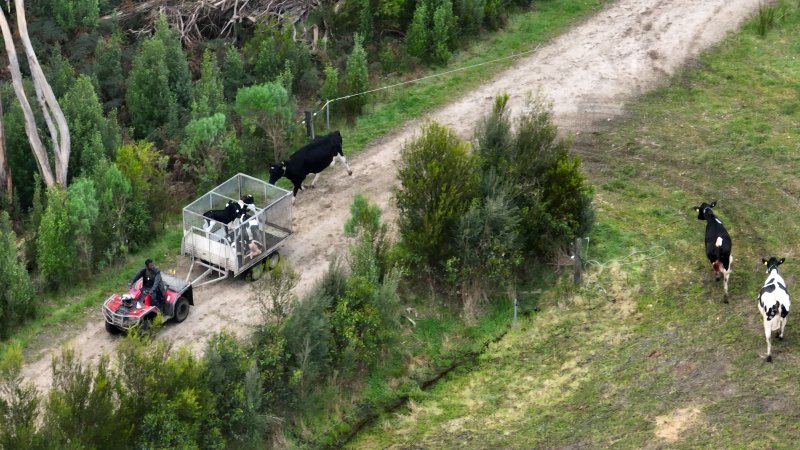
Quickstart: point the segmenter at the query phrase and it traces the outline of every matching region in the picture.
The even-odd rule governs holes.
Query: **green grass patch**
[[[781,19],[760,36],[756,18],[698,61],[697,67],[676,76],[671,85],[647,95],[631,107],[631,114],[585,146],[595,155],[585,166],[589,180],[596,183],[597,224],[589,238],[589,266],[582,287],[572,287],[568,275],[541,296],[541,312],[525,320],[488,350],[474,369],[455,375],[399,414],[382,420],[352,443],[350,448],[765,448],[795,448],[793,433],[761,433],[756,430],[798,430],[800,413],[793,400],[800,389],[795,379],[800,365],[800,332],[789,323],[784,341],[773,338],[773,365],[765,362],[766,343],[755,299],[765,276],[760,257],[786,256],[782,271],[792,293],[800,275],[800,227],[793,218],[800,214],[800,163],[796,81],[800,75],[800,48],[796,44],[800,18],[798,4],[780,3]],[[703,249],[704,224],[690,207],[717,198],[717,212],[732,235],[734,257],[730,304],[722,304],[722,285],[713,280]]]

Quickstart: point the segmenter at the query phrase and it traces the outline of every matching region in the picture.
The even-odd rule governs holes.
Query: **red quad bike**
[[[139,297],[141,291],[143,280],[138,280],[129,290],[127,294],[113,294],[103,303],[102,310],[105,320],[105,328],[109,333],[114,334],[125,332],[130,328],[137,325],[142,329],[146,329],[159,312],[163,315],[164,321],[174,319],[177,323],[185,320],[189,313],[190,305],[193,305],[192,285],[183,280],[162,273],[162,279],[166,287],[166,297],[163,303],[163,311],[151,304],[150,295],[143,295]]]

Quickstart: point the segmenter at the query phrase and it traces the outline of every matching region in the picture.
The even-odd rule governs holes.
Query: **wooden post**
[[[576,285],[581,283],[582,271],[581,245],[581,238],[576,238],[574,245],[574,281]]]
[[[305,120],[307,131],[307,135],[312,141],[315,137],[314,133],[313,118],[313,114],[309,111],[305,111]]]

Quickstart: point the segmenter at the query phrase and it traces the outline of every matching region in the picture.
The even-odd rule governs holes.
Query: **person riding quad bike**
[[[139,270],[128,283],[129,288],[137,281],[141,278],[143,279],[142,289],[140,291],[140,295],[138,300],[145,302],[149,295],[151,304],[161,310],[166,294],[166,288],[162,280],[161,274],[160,270],[156,267],[152,259],[148,258],[145,262],[145,267]]]

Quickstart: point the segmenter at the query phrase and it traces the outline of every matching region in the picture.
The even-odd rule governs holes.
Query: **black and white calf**
[[[242,208],[238,202],[230,200],[226,204],[225,209],[215,210],[210,210],[203,213],[204,219],[204,230],[210,233],[216,223],[220,223],[226,226],[240,216]]]
[[[303,188],[302,184],[307,175],[316,174],[310,187],[314,187],[321,171],[328,167],[335,165],[337,158],[344,165],[349,175],[352,175],[352,171],[346,161],[342,148],[342,136],[338,130],[327,135],[318,137],[298,150],[285,161],[270,164],[270,174],[269,183],[274,185],[280,178],[286,176],[293,184],[293,203],[299,190]]]
[[[784,330],[791,305],[786,283],[778,271],[778,266],[784,262],[786,258],[779,258],[772,257],[768,259],[762,258],[762,262],[767,266],[766,272],[768,275],[766,280],[758,295],[759,309],[763,318],[764,330],[767,343],[767,355],[766,360],[772,363],[771,350],[771,336],[774,331],[780,330],[779,338],[783,340]]]
[[[238,219],[241,220],[242,215],[249,210],[255,213],[254,199],[252,195],[246,194],[241,196],[240,201],[228,201],[224,209],[218,210],[209,210],[204,213],[205,221],[204,228],[206,232],[211,232],[216,222],[226,225]]]
[[[705,245],[706,255],[711,263],[717,282],[722,275],[724,281],[724,302],[728,303],[728,283],[731,270],[732,257],[731,253],[732,247],[732,242],[730,237],[721,220],[715,216],[712,210],[716,205],[716,200],[710,204],[704,202],[699,206],[694,208],[698,213],[698,220],[703,220],[707,221],[705,233]]]

